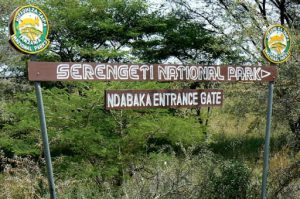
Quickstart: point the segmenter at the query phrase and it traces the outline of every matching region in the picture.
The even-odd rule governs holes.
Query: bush
[[[208,151],[202,151],[200,155],[193,156],[186,154],[186,157],[181,159],[175,156],[169,156],[155,155],[149,160],[147,164],[138,166],[138,168],[143,168],[138,171],[124,183],[123,188],[125,198],[137,199],[138,198],[152,198],[175,199],[193,198],[212,199],[216,198],[220,199],[251,198],[248,194],[248,190],[250,190],[251,174],[247,166],[243,163],[235,160],[225,161]]]
[[[215,167],[210,167],[206,177],[207,181],[205,183],[203,191],[204,198],[228,199],[241,198],[247,198],[247,191],[249,187],[250,181],[250,172],[247,166],[241,162],[233,160],[228,161],[218,161]]]

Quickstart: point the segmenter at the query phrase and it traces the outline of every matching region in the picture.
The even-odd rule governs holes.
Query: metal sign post
[[[276,24],[269,27],[268,28],[265,33],[263,43],[263,54],[266,59],[271,63],[271,65],[283,63],[287,61],[291,54],[291,37],[288,29],[283,26],[279,24]],[[274,79],[269,81],[268,92],[268,104],[267,111],[266,132],[265,136],[264,155],[263,171],[262,186],[261,195],[262,199],[266,199],[267,195],[267,179],[269,167],[269,161],[270,143],[271,123],[273,96],[274,83],[275,76]]]
[[[49,46],[50,42],[48,38],[49,29],[49,25],[47,17],[43,11],[39,8],[30,4],[25,6],[19,7],[13,11],[9,21],[9,30],[10,38],[9,42],[13,48],[19,52],[26,54],[32,55],[32,60],[35,60],[35,55],[45,50]],[[41,86],[39,81],[35,81],[35,86],[40,122],[43,144],[44,151],[46,162],[50,193],[50,199],[56,199],[55,188],[51,160],[45,117],[43,102],[42,97]],[[21,31],[25,26],[27,30],[36,31],[40,33],[33,36],[28,36],[28,31]],[[30,23],[34,20],[37,25],[35,27]]]
[[[264,155],[263,169],[262,188],[262,199],[266,199],[267,191],[267,180],[269,165],[269,160],[270,142],[271,124],[272,111],[273,97],[274,82],[272,80],[270,83],[269,81],[268,92],[268,99],[267,112],[266,131],[265,136]]]
[[[33,83],[35,84],[36,95],[37,99],[39,116],[42,135],[43,145],[45,158],[46,160],[47,171],[48,179],[50,194],[50,198],[52,199],[56,199],[55,186],[54,182],[52,165],[51,160],[50,150],[49,145],[47,132],[46,121],[45,117],[43,101],[42,97],[41,86],[40,82],[35,81],[37,82]]]

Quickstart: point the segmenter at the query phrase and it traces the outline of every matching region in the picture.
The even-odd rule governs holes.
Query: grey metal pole
[[[38,109],[39,113],[40,123],[42,135],[43,145],[46,162],[48,179],[50,194],[50,198],[52,199],[56,199],[55,187],[53,175],[53,171],[52,167],[50,151],[48,139],[46,123],[45,115],[44,110],[43,101],[42,97],[41,86],[40,82],[35,82],[36,98],[37,96]]]
[[[266,199],[267,193],[267,181],[269,166],[269,160],[270,142],[271,124],[272,111],[273,97],[274,82],[272,81],[273,82],[269,82],[268,91],[268,96],[267,115],[267,120],[265,137],[264,154],[263,172],[262,187],[262,199]]]

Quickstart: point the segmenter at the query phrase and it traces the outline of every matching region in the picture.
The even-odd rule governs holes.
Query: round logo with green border
[[[31,5],[20,7],[15,10],[13,14],[10,26],[12,30],[10,40],[11,44],[20,51],[24,53],[31,54],[36,54],[46,49],[50,43],[50,42],[47,38],[49,30],[49,26],[47,17],[42,10],[35,6]]]
[[[263,53],[267,60],[268,60],[273,63],[281,63],[286,62],[290,55],[291,43],[291,38],[289,33],[287,29],[284,27],[280,25],[274,25],[270,27],[269,27],[265,34],[264,39],[264,48]]]

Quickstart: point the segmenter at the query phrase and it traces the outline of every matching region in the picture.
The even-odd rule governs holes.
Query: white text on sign
[[[158,66],[150,65],[127,65],[99,64],[94,67],[89,64],[71,64],[66,63],[57,65],[57,80],[66,80],[70,79],[77,80],[122,80],[141,81],[145,80],[168,81],[259,81],[271,75],[271,72],[264,70],[260,67],[234,67],[228,66],[226,71],[222,70],[222,66],[190,66],[156,65]]]
[[[151,108],[159,107],[163,108],[170,107],[176,108],[177,107],[191,107],[214,106],[221,106],[223,99],[223,90],[195,90],[187,89],[185,90],[147,90],[143,91],[135,90],[108,91],[106,91],[106,109],[135,109],[146,108],[153,107]]]

